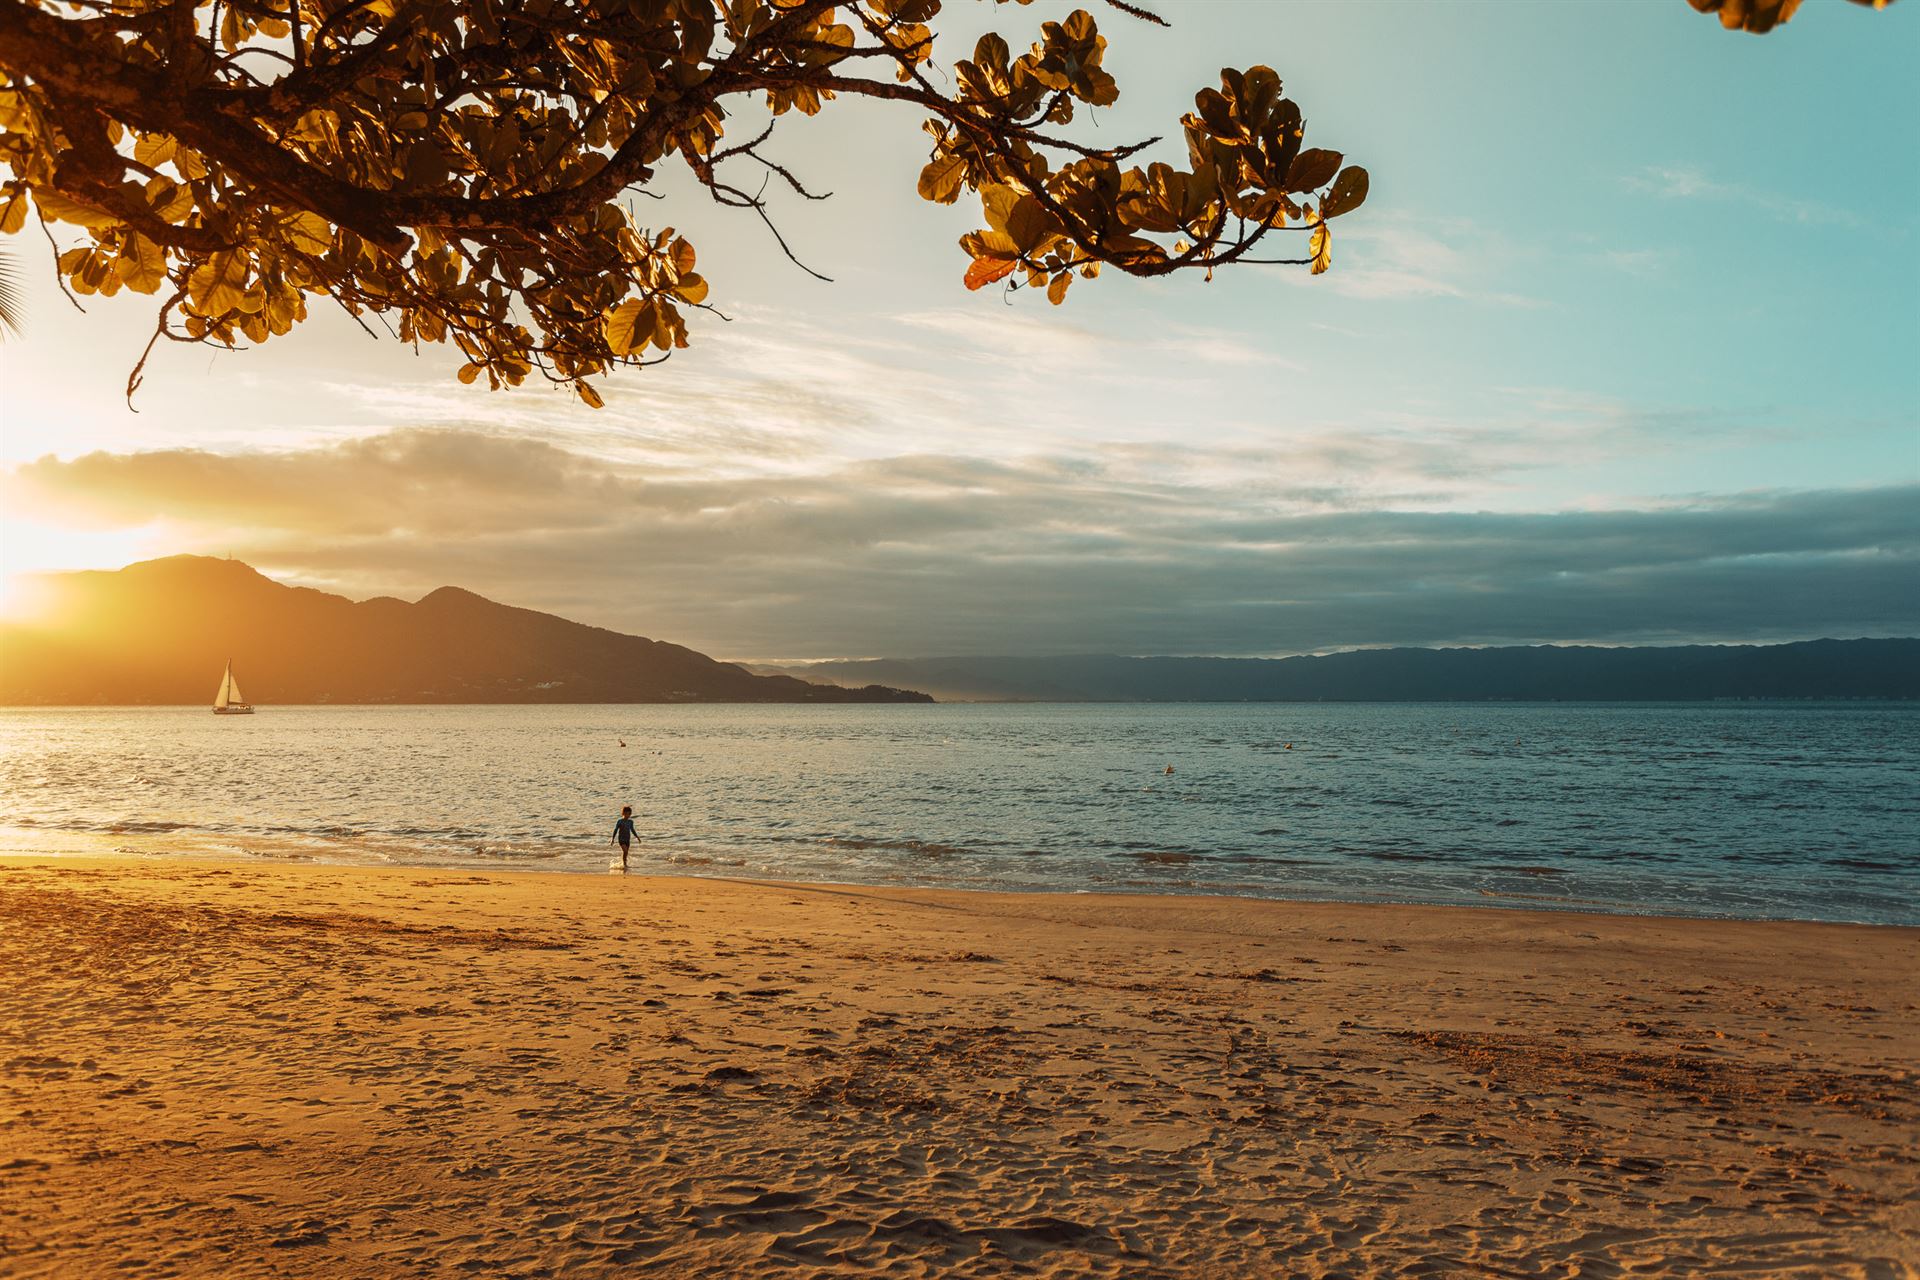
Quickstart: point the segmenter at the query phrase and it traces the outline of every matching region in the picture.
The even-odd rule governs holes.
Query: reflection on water
[[[635,869],[972,887],[1127,890],[1482,903],[1920,923],[1920,710],[1893,705],[1229,705],[267,708],[253,718],[215,718],[199,708],[0,710],[0,849],[54,852],[123,847],[370,862],[602,871],[618,806],[634,804],[642,838]]]

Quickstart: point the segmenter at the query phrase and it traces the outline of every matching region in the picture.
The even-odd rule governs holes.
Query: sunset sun
[[[39,580],[43,575],[117,568],[153,552],[159,532],[149,527],[113,528],[77,528],[0,516],[0,618],[20,620],[34,616],[46,604],[47,594]]]

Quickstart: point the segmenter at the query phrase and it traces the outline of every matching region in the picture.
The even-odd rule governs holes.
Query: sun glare
[[[42,574],[91,569],[115,569],[151,555],[156,531],[149,527],[96,530],[80,530],[26,520],[0,519],[0,621],[29,621],[46,597],[37,580]]]
[[[0,623],[30,620],[40,612],[39,583],[35,576],[8,572],[0,575]]]

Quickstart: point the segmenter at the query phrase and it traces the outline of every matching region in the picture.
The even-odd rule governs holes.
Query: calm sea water
[[[0,849],[68,853],[106,848],[461,867],[604,871],[617,807],[633,804],[642,838],[635,870],[956,887],[1225,893],[1274,897],[1417,901],[1920,924],[1920,709],[1889,705],[1207,705],[879,707],[271,707],[250,718],[218,718],[199,708],[0,710]]]

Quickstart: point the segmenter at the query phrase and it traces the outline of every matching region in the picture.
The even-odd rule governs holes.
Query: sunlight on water
[[[618,806],[634,804],[641,834],[635,869],[959,887],[1227,893],[1276,897],[1377,899],[1920,923],[1920,712],[1893,705],[1281,705],[826,707],[665,706],[268,708],[252,718],[217,718],[198,708],[8,710],[0,713],[0,849],[17,852],[196,851],[337,861],[601,871]]]

